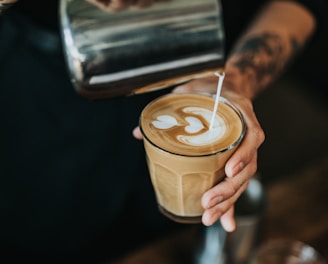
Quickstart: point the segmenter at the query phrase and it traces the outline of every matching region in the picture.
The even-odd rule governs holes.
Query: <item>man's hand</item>
[[[238,108],[244,116],[247,128],[245,136],[240,145],[228,161],[225,167],[226,178],[221,182],[206,192],[202,198],[202,205],[205,210],[202,219],[203,224],[207,226],[213,225],[216,221],[220,220],[224,229],[229,232],[235,230],[234,209],[234,204],[240,196],[246,189],[250,180],[257,170],[257,153],[258,149],[264,140],[264,133],[254,113],[252,103],[250,99],[228,88],[223,85],[221,96],[223,96]],[[191,81],[178,87],[173,90],[174,93],[205,93],[215,95],[217,87],[217,77],[212,77],[204,78]],[[143,139],[138,126],[133,132],[134,137],[138,139]]]

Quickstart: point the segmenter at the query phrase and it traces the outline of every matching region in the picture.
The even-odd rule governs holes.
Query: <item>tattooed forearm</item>
[[[253,80],[255,85],[260,89],[270,83],[278,74],[284,70],[286,65],[290,60],[299,51],[299,46],[295,39],[288,41],[282,39],[279,35],[272,33],[264,33],[264,34],[253,36],[245,41],[233,51],[232,61],[232,65],[239,70],[241,74],[248,76],[248,79]]]

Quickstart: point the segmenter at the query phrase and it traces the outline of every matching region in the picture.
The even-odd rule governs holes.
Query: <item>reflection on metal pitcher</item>
[[[60,9],[62,34],[67,62],[72,81],[78,93],[88,98],[94,99],[136,94],[169,87],[192,79],[211,74],[223,66],[224,56],[224,34],[220,2],[216,0],[176,0],[160,2],[146,8],[130,8],[117,12],[106,11],[86,1],[76,0],[61,0]]]

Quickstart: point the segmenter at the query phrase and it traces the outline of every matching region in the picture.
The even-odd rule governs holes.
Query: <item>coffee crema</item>
[[[168,152],[179,155],[196,156],[209,155],[226,150],[234,145],[239,143],[243,135],[244,125],[241,120],[239,112],[225,99],[221,97],[212,128],[209,129],[215,102],[214,98],[205,95],[195,94],[169,94],[156,99],[156,103],[152,102],[144,109],[142,113],[140,126],[145,137],[156,146]]]

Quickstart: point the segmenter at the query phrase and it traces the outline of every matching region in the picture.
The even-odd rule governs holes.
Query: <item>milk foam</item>
[[[157,115],[157,120],[154,120],[152,123],[156,128],[161,129],[168,129],[178,125],[178,123],[176,119],[172,116],[168,115],[159,115],[158,117]]]
[[[155,120],[152,121],[153,126],[158,129],[168,129],[172,128],[176,126],[184,126],[184,130],[187,134],[177,135],[176,137],[180,142],[191,146],[202,146],[207,145],[213,143],[221,138],[224,134],[226,130],[226,125],[223,119],[216,113],[215,118],[212,128],[208,129],[212,116],[212,111],[201,107],[185,107],[182,111],[189,115],[185,117],[185,120],[188,125],[183,124],[179,124],[175,117],[168,115],[161,115],[157,116]],[[203,124],[202,120],[206,120],[207,124]],[[202,133],[196,134],[202,130],[206,130]]]

